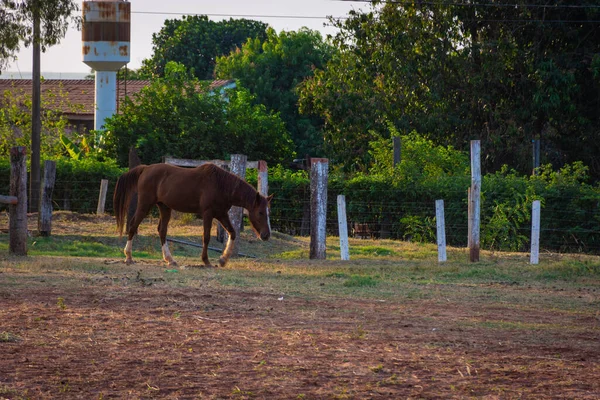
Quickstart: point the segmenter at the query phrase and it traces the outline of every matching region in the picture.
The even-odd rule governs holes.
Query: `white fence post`
[[[445,221],[444,210],[444,200],[436,200],[435,204],[436,206],[436,220],[437,234],[438,256],[438,262],[444,262],[447,260],[446,249]]]
[[[41,236],[51,236],[51,227],[53,207],[52,202],[52,196],[55,183],[56,171],[56,161],[45,160],[44,165],[44,173],[41,185],[40,196],[40,201],[38,219],[38,231]]]
[[[540,200],[534,200],[532,206],[532,223],[531,240],[531,244],[530,263],[536,265],[539,263],[539,255],[540,233]]]
[[[340,245],[341,260],[349,260],[349,248],[348,233],[346,211],[346,203],[344,195],[337,195],[338,220]]]
[[[470,237],[470,262],[478,262],[480,253],[480,205],[481,183],[480,150],[480,140],[473,140],[470,142],[471,146],[471,202],[470,225],[471,229],[469,233]]]
[[[235,206],[232,206],[229,212],[229,217],[234,229],[235,229],[237,238],[233,244],[234,245],[231,254],[232,257],[237,257],[239,254],[240,230],[243,219],[243,208]],[[247,156],[240,154],[232,154],[231,156],[230,171],[245,181],[247,164]]]
[[[326,224],[327,202],[328,172],[328,159],[324,158],[311,158],[310,182],[311,190],[311,209],[310,240],[310,259],[326,259]]]
[[[102,178],[101,182],[100,191],[98,200],[97,211],[97,215],[102,215],[104,214],[106,198],[107,194],[108,184],[108,180]]]

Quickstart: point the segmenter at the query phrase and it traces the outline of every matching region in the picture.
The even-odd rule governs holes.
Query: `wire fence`
[[[378,201],[364,201],[365,194],[359,191],[345,196],[350,237],[369,239],[388,239],[435,243],[436,239],[435,198],[411,199],[396,199],[391,188],[389,194]],[[540,247],[541,251],[600,254],[600,203],[582,198],[558,199],[544,199],[541,212]],[[481,249],[489,250],[529,251],[531,232],[531,208],[504,209],[497,199],[502,197],[503,193],[482,192],[481,237]],[[298,236],[308,236],[310,232],[310,190],[308,186],[291,197],[275,194],[271,212],[271,226],[275,231]],[[97,213],[101,182],[76,180],[58,182],[53,194],[52,201],[54,210],[90,214]],[[449,193],[449,199],[444,199],[447,245],[455,247],[467,247],[468,225],[467,193],[466,189]],[[328,235],[339,236],[338,228],[336,193],[329,189],[326,225]],[[112,199],[116,181],[109,181],[104,213],[113,214]],[[6,211],[7,206],[0,204],[0,210]],[[494,198],[494,204],[489,204],[488,198]],[[157,215],[157,210],[152,210],[153,215]]]

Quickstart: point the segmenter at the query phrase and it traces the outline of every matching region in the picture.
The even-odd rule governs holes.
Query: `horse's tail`
[[[131,198],[136,189],[139,177],[145,168],[145,165],[141,165],[134,168],[123,174],[118,178],[115,189],[113,199],[113,204],[117,225],[117,230],[120,236],[122,236],[125,219]]]

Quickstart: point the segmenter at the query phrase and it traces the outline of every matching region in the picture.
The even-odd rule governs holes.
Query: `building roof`
[[[79,116],[82,119],[94,118],[95,79],[80,79],[76,80],[62,79],[47,79],[42,81],[41,86],[41,93],[45,103],[46,107],[61,112],[66,115],[73,117]],[[0,102],[2,93],[8,90],[15,94],[30,94],[32,90],[32,79],[0,79]],[[131,96],[150,84],[149,80],[119,80],[117,86],[118,97],[117,102],[117,109],[120,102],[127,96]],[[226,88],[233,87],[235,82],[232,80],[215,80],[210,83],[209,87],[211,91],[221,90]]]

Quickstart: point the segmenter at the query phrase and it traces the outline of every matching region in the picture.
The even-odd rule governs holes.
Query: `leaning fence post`
[[[341,260],[349,260],[349,250],[348,233],[346,211],[346,203],[344,195],[337,195],[338,220],[339,232],[340,246]]]
[[[326,259],[326,227],[328,172],[328,159],[324,158],[311,158],[310,182],[311,188],[311,213],[310,236],[310,259]]]
[[[53,208],[52,201],[52,196],[55,182],[56,166],[56,161],[45,160],[44,165],[44,174],[42,179],[40,197],[40,201],[38,219],[38,231],[41,236],[51,236],[51,224]]]
[[[240,207],[234,206],[230,208],[229,214],[230,220],[236,232],[237,240],[233,243],[233,247],[231,253],[231,257],[237,257],[239,253],[239,241],[240,229],[243,219],[243,209]],[[245,179],[246,173],[247,156],[242,154],[231,154],[230,171],[238,176],[242,179]]]
[[[436,210],[436,221],[437,233],[438,255],[438,262],[444,262],[447,260],[446,249],[445,220],[444,211],[444,200],[435,200]]]
[[[27,255],[27,179],[26,148],[21,146],[11,148],[10,155],[11,162],[10,183],[10,191],[9,195],[17,198],[16,204],[9,204],[9,253],[13,255],[23,256]]]
[[[471,197],[470,201],[471,205],[470,221],[470,262],[478,262],[480,253],[480,204],[481,182],[480,151],[480,140],[471,140]]]
[[[540,233],[540,200],[534,200],[532,206],[532,223],[531,240],[531,244],[530,263],[535,265],[539,263],[539,255]]]
[[[108,184],[108,180],[104,179],[101,180],[100,192],[99,194],[97,210],[96,214],[98,215],[102,215],[104,214],[106,198],[107,194]]]

